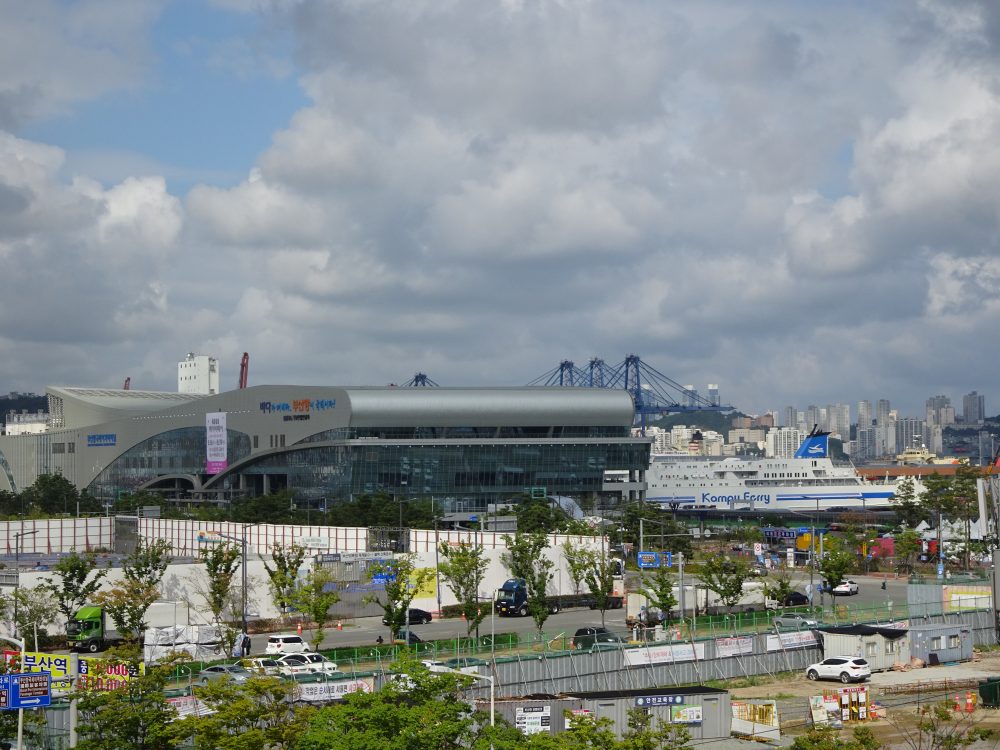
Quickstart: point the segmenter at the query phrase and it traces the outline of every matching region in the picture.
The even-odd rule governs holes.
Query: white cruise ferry
[[[835,465],[828,455],[828,433],[814,430],[807,436],[793,458],[743,459],[654,454],[647,475],[646,501],[681,509],[711,508],[741,510],[784,511],[888,509],[897,482],[892,478],[872,482],[858,474],[852,465]],[[915,487],[919,493],[923,487],[917,482]]]

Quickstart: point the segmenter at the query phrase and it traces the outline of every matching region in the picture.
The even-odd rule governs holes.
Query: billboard
[[[218,474],[227,468],[227,445],[226,412],[221,412],[206,414],[206,473],[210,475]]]

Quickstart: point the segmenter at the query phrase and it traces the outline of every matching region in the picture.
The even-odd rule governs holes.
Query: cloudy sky
[[[906,413],[919,414],[928,395],[981,391],[994,414],[1000,271],[1000,6],[990,0],[811,1],[799,0],[0,0],[0,392],[66,385],[176,389],[176,362],[190,350],[219,357],[224,388],[236,387],[241,352],[251,352],[250,383],[387,384],[424,372],[442,385],[522,385],[570,358],[582,367],[595,355],[613,365],[632,352],[681,384],[719,383],[724,399],[749,412],[887,396]]]

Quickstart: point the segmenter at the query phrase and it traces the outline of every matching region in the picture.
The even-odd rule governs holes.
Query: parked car
[[[625,641],[619,636],[602,627],[591,627],[578,628],[571,640],[571,648],[579,650],[585,649],[594,650],[600,650],[621,647]]]
[[[861,682],[871,677],[871,667],[864,658],[857,657],[843,656],[841,657],[831,657],[809,666],[806,672],[806,676],[809,680],[828,679],[839,680],[843,683]]]
[[[293,653],[281,656],[275,660],[283,674],[294,675],[306,673],[319,674],[329,674],[340,673],[336,663],[332,662],[323,655],[315,653]]]
[[[432,614],[429,612],[421,609],[411,608],[407,612],[407,618],[408,624],[429,624],[432,620]],[[383,617],[382,622],[383,625],[389,625],[387,618]]]
[[[755,565],[750,568],[750,575],[757,577],[763,577],[768,575],[768,571],[765,565]]]
[[[198,674],[197,679],[203,686],[220,679],[227,678],[236,683],[245,683],[252,674],[245,667],[240,664],[221,664],[208,667],[202,670]]]
[[[782,606],[806,606],[810,604],[809,598],[804,594],[800,592],[793,592],[795,591],[789,593],[782,602]]]
[[[817,620],[806,615],[798,613],[788,613],[776,616],[773,620],[773,624],[778,628],[801,629],[807,629],[815,627],[819,624]]]
[[[854,580],[845,580],[831,590],[831,594],[836,595],[857,595],[859,592],[859,586]]]
[[[302,636],[295,634],[280,634],[270,636],[265,649],[265,653],[269,655],[308,652],[312,650],[309,644],[303,640]]]
[[[243,660],[243,665],[252,673],[274,676],[281,674],[281,666],[278,661],[268,658],[258,657]]]

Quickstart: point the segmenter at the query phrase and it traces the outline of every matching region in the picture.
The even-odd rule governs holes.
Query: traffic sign
[[[667,551],[666,554],[667,558],[666,559],[666,566],[668,567],[672,567],[672,552]]]
[[[656,552],[640,551],[637,556],[638,566],[641,569],[659,568],[661,564],[660,554]]]
[[[763,551],[763,544],[759,543],[754,543],[753,548],[754,555],[759,557]]]
[[[0,710],[11,710],[25,708],[37,708],[49,706],[51,702],[51,672],[33,672],[31,673],[17,673],[0,675]]]

